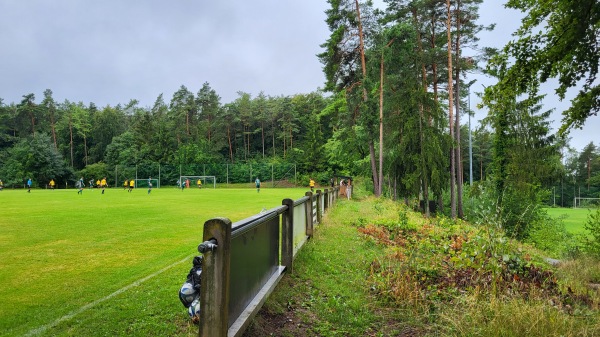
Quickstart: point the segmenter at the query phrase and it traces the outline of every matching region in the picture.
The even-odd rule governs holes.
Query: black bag
[[[195,290],[199,292],[200,290],[201,280],[202,266],[203,256],[195,256],[193,260],[193,266],[187,276],[186,281],[187,282],[192,284]]]

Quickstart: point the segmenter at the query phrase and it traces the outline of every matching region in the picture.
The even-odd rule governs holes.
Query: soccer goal
[[[153,188],[160,188],[160,183],[159,179],[151,179],[145,178],[147,179],[134,179],[135,183],[135,188],[146,188],[149,186],[149,182],[151,182]]]
[[[181,185],[185,185],[186,180],[189,180],[189,188],[198,188],[198,180],[200,180],[202,184],[200,185],[204,188],[208,188],[212,187],[214,190],[216,187],[216,177],[214,176],[180,176],[179,182],[181,182]]]
[[[573,207],[576,208],[595,208],[599,206],[600,206],[600,198],[593,198],[575,197]]]

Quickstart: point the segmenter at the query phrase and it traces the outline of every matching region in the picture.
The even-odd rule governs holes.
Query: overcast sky
[[[52,89],[56,101],[72,101],[93,102],[99,106],[123,104],[137,98],[142,106],[151,106],[160,93],[168,103],[174,92],[183,84],[195,94],[206,81],[222,98],[222,104],[234,100],[239,90],[256,96],[260,91],[272,96],[311,92],[324,85],[322,66],[315,55],[321,52],[320,46],[330,34],[324,20],[328,3],[324,0],[282,1],[278,0],[228,1],[176,0],[112,0],[92,1],[70,0],[0,0],[0,97],[6,103],[19,102],[24,94],[35,93],[37,102],[41,101],[44,89]],[[480,11],[482,22],[498,22],[496,30],[483,36],[480,45],[500,47],[510,39],[510,34],[519,24],[518,16],[503,9],[500,0],[485,0]],[[600,130],[599,117],[591,117],[583,131],[573,132],[571,145],[579,149],[594,139],[591,132]],[[566,105],[551,99],[546,108],[559,108],[553,119],[560,123],[560,112]],[[491,81],[479,77],[472,91],[481,91],[481,84],[490,85]],[[478,103],[477,95],[471,94],[471,107]],[[478,112],[473,123],[484,116],[486,112]]]

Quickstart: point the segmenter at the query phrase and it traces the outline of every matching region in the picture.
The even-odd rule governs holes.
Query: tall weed
[[[600,332],[600,326],[597,319],[591,319],[585,315],[566,315],[561,309],[549,304],[548,300],[533,291],[527,299],[517,298],[502,300],[493,297],[486,301],[473,295],[459,300],[447,307],[439,314],[439,328],[442,336],[480,336],[493,337],[526,336],[530,337],[567,336],[598,336]]]

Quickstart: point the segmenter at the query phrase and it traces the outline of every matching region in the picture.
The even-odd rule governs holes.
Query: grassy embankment
[[[295,261],[293,273],[286,275],[246,333],[246,337],[271,336],[600,336],[599,294],[597,288],[600,281],[600,265],[597,261],[585,259],[565,262],[558,267],[552,267],[545,262],[543,253],[505,238],[500,233],[445,219],[428,220],[392,202],[366,198],[359,201],[342,201],[326,217],[325,222],[316,229],[315,235],[302,250]]]

